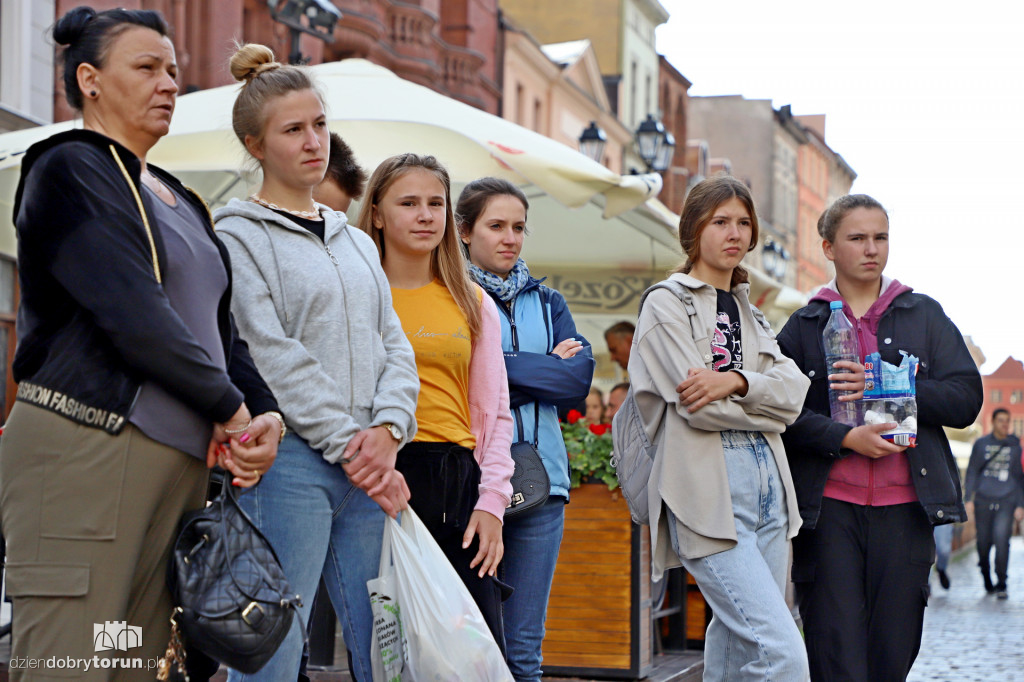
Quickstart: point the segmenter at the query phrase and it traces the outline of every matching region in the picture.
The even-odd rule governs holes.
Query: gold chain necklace
[[[282,207],[266,200],[257,194],[253,194],[247,199],[272,210],[279,211],[283,211],[299,217],[311,220],[317,219],[321,217],[314,204],[314,209],[309,211],[294,210]]]

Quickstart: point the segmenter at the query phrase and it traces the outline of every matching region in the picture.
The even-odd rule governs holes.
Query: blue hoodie
[[[523,428],[523,439],[538,444],[537,448],[550,479],[551,494],[568,498],[570,481],[567,455],[558,421],[558,408],[575,406],[589,394],[595,364],[590,343],[578,333],[563,296],[555,290],[542,286],[541,280],[532,278],[508,305],[493,296],[499,310],[502,327],[502,343],[510,391],[510,404],[515,422],[513,441],[519,440],[519,427]],[[574,338],[584,345],[573,358],[563,359],[550,353],[553,348],[566,338]]]

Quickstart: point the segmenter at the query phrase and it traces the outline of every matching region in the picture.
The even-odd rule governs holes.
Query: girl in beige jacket
[[[648,433],[656,433],[657,452],[649,492],[654,578],[659,579],[665,569],[682,564],[694,577],[714,613],[705,640],[705,680],[803,682],[809,676],[803,641],[784,599],[789,542],[801,525],[792,480],[779,434],[798,416],[809,382],[790,360],[782,355],[765,319],[748,301],[747,273],[739,266],[743,256],[757,244],[758,222],[749,188],[730,176],[716,176],[694,186],[684,206],[680,223],[680,242],[688,261],[668,280],[673,290],[655,289],[647,298],[639,318],[629,368],[633,390]],[[680,298],[692,303],[692,315]]]

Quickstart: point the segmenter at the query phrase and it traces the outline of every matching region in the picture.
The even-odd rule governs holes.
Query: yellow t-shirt
[[[420,389],[416,412],[417,430],[414,442],[451,442],[473,449],[477,441],[471,431],[468,391],[472,341],[467,321],[447,288],[436,279],[426,286],[416,289],[391,289],[393,305],[408,339],[414,349],[420,383]]]

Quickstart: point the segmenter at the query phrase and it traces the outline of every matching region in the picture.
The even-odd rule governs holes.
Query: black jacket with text
[[[218,305],[218,323],[228,365],[227,373],[216,366],[169,304],[160,282],[160,272],[167,267],[164,241],[140,190],[141,161],[131,151],[103,135],[89,130],[73,130],[53,136],[30,147],[24,159],[14,205],[21,297],[17,323],[18,343],[13,364],[13,377],[19,383],[18,398],[86,425],[117,434],[126,424],[143,381],[153,380],[213,423],[229,420],[244,400],[253,415],[279,410],[271,392],[256,370],[245,343],[238,337],[229,310],[231,295],[229,254],[214,235],[212,221],[207,224],[208,237],[218,246],[230,282]],[[148,170],[195,204],[201,215],[210,216],[204,201],[167,173],[149,165]]]

